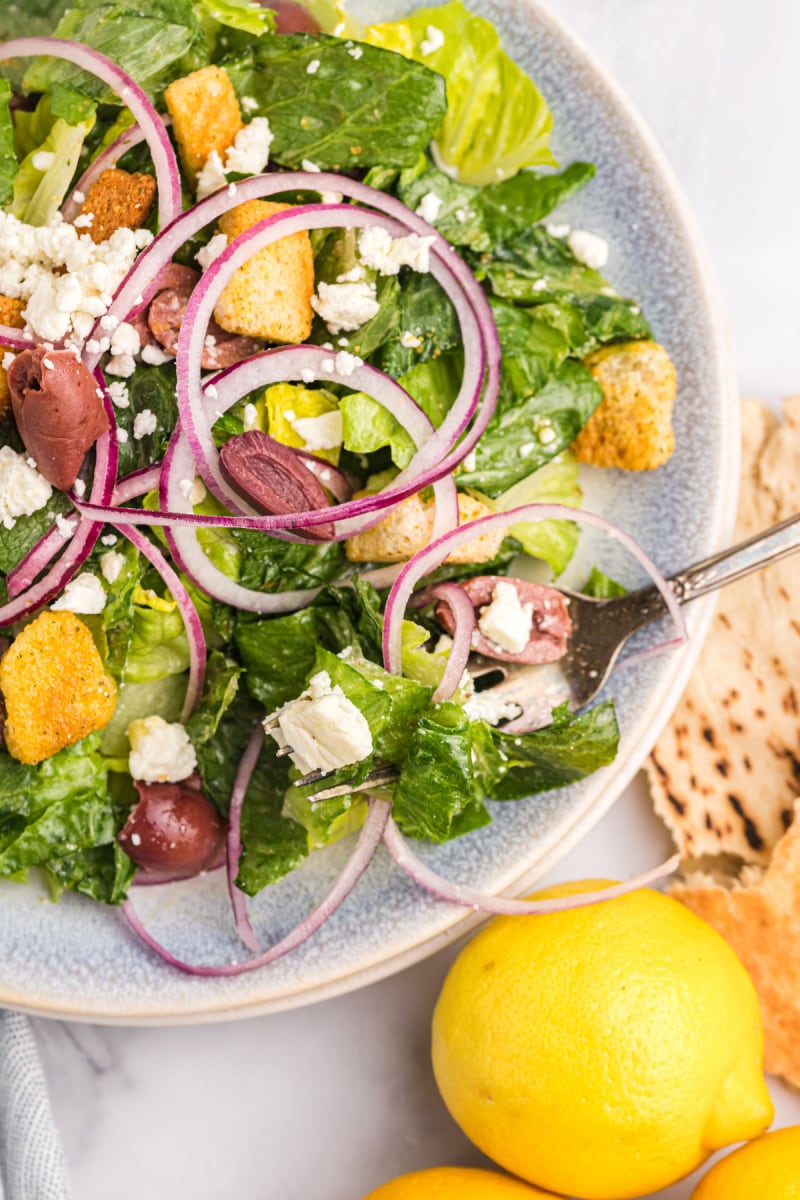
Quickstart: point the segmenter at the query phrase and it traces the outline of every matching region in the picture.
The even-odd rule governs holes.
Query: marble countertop
[[[429,1022],[437,994],[457,947],[452,947],[400,975],[322,1005],[227,1025],[156,1029],[107,1028],[35,1021],[77,1200],[138,1200],[142,1194],[212,1200],[231,1194],[246,1200],[356,1200],[394,1174],[437,1164],[479,1164],[481,1159],[450,1119],[437,1094],[429,1064]],[[649,121],[678,172],[708,243],[726,304],[743,392],[775,402],[800,386],[800,367],[795,359],[800,311],[794,264],[800,264],[800,221],[793,215],[800,190],[800,160],[786,141],[786,115],[800,112],[800,75],[796,69],[796,48],[800,41],[800,8],[794,0],[552,0],[553,4],[605,61]],[[636,781],[589,838],[563,861],[550,878],[635,874],[666,856],[668,837],[650,811],[643,783]],[[800,1123],[800,1098],[774,1083],[778,1124]],[[693,1184],[689,1179],[658,1195],[663,1200],[688,1200]]]

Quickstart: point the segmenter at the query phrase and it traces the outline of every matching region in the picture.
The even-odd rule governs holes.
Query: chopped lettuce
[[[585,595],[598,599],[612,599],[627,594],[627,589],[621,584],[601,571],[595,566],[582,590]]]
[[[343,423],[343,444],[345,449],[358,454],[369,454],[388,446],[393,464],[403,469],[411,460],[415,451],[414,442],[404,426],[381,404],[364,393],[353,393],[343,397],[340,405]]]
[[[504,52],[497,31],[489,21],[471,12],[458,0],[440,6],[418,9],[404,20],[369,26],[366,35],[368,41],[411,57],[443,75],[447,84],[447,115],[437,133],[435,142],[440,162],[457,173],[459,179],[472,184],[493,183],[516,174],[523,166],[556,165],[549,148],[553,117],[546,102],[530,78]]]
[[[18,169],[18,165],[14,148],[14,134],[13,121],[9,107],[9,101],[11,97],[11,84],[6,80],[0,78],[0,205],[4,204],[12,197],[14,180]]]
[[[194,7],[195,12],[206,27],[207,34],[216,32],[215,27],[223,27],[258,38],[273,31],[275,26],[274,13],[270,8],[253,4],[250,0],[195,0]]]
[[[489,503],[498,511],[508,511],[519,506],[534,503],[553,503],[579,508],[582,501],[582,492],[578,478],[578,463],[569,451],[565,451]],[[513,537],[528,555],[547,561],[555,577],[559,576],[566,568],[576,548],[579,536],[578,526],[573,522],[565,520],[543,520],[513,524],[508,530],[508,536]]]
[[[33,113],[19,113],[15,125],[17,154],[25,154],[13,181],[13,201],[11,209],[14,216],[29,225],[40,226],[48,224],[59,209],[76,173],[83,144],[94,124],[94,113],[90,112],[86,118],[73,125],[53,113],[51,97],[44,96]]]
[[[426,67],[370,45],[356,45],[328,35],[289,34],[262,40],[243,51],[222,60],[239,94],[257,100],[259,111],[269,119],[274,138],[270,157],[285,167],[299,167],[305,159],[324,169],[344,171],[373,166],[408,166],[416,162],[443,118],[446,106],[444,80]],[[309,74],[310,64],[319,63]]]

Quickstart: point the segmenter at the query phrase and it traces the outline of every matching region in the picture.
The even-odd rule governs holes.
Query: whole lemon
[[[692,1200],[800,1200],[800,1125],[769,1133],[739,1149],[716,1164],[703,1179],[693,1193]]]
[[[648,889],[588,907],[544,915],[496,918],[462,950],[448,974],[433,1019],[433,1066],[439,1089],[454,1119],[483,1152],[514,1174],[544,1188],[590,1200],[624,1200],[663,1188],[697,1168],[715,1149],[759,1135],[774,1115],[762,1072],[763,1033],[755,990],[747,973],[729,946],[711,927],[673,899]],[[557,897],[610,885],[605,880],[564,885],[539,894]]]
[[[495,1173],[473,1168],[444,1167],[419,1171],[398,1177],[370,1193],[364,1200],[559,1200],[551,1194],[547,1193],[514,1179]]]

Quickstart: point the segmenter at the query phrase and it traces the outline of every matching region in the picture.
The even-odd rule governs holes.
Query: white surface
[[[243,1200],[354,1200],[394,1174],[431,1165],[480,1163],[480,1157],[461,1136],[438,1098],[428,1062],[428,1029],[435,997],[456,950],[452,948],[395,978],[323,1005],[228,1026],[131,1030],[36,1022],[78,1200],[138,1200],[143,1195],[213,1200],[233,1194]],[[800,35],[800,6],[790,0],[556,0],[555,6],[608,64],[650,122],[677,170],[708,241],[727,305],[743,391],[774,400],[800,386],[796,342],[800,311],[794,279],[800,259],[800,222],[792,216],[800,187],[800,162],[785,141],[786,115],[800,111],[800,80],[795,61]],[[669,841],[649,809],[643,786],[635,784],[591,835],[554,873],[553,878],[630,875],[663,858]],[[777,1124],[800,1123],[800,1099],[776,1085]],[[689,1200],[690,1180],[659,1194],[661,1200]]]

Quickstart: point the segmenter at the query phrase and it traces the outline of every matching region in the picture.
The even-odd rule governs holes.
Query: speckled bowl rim
[[[711,543],[719,547],[727,543],[733,530],[738,487],[740,444],[738,390],[726,324],[711,261],[693,215],[675,175],[659,144],[627,95],[578,36],[543,0],[523,0],[535,20],[582,64],[625,121],[644,158],[652,168],[675,225],[681,228],[690,253],[697,296],[712,335],[708,348],[712,376],[716,379],[721,452],[730,468],[722,479],[708,518]],[[264,1000],[223,1001],[220,1005],[178,1011],[162,1008],[147,1012],[111,1012],[82,1001],[80,1007],[71,1001],[60,1003],[0,987],[0,1003],[40,1017],[120,1025],[183,1025],[226,1021],[281,1011],[316,1003],[374,983],[425,959],[487,920],[482,915],[451,907],[436,930],[357,969],[350,969],[319,984],[298,987],[286,994]],[[516,877],[502,890],[506,894],[520,896],[580,842],[606,813],[638,771],[682,693],[698,655],[715,607],[714,595],[695,603],[689,612],[690,641],[672,658],[671,668],[651,699],[650,708],[657,710],[646,731],[606,773],[601,791],[576,810],[571,824],[536,845]]]

